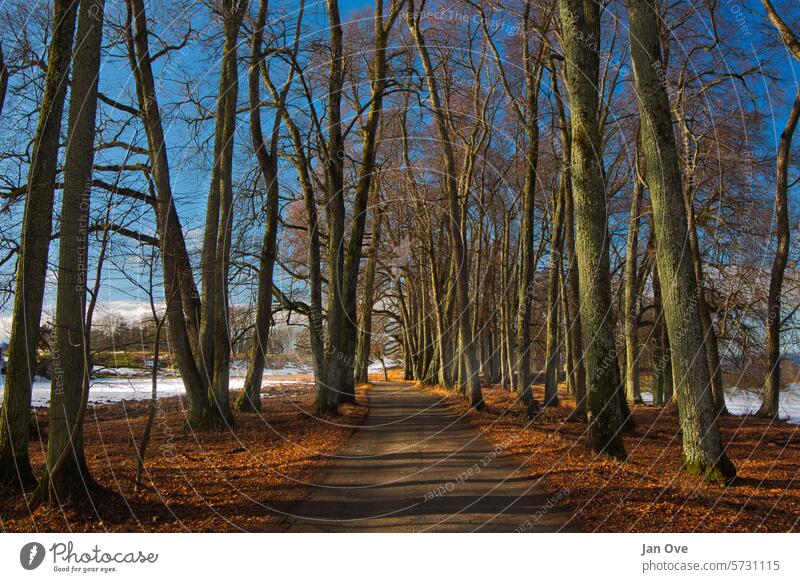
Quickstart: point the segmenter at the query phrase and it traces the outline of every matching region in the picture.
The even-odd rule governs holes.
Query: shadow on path
[[[293,532],[463,532],[480,531],[509,532],[518,531],[537,532],[578,531],[574,524],[565,526],[571,515],[557,504],[559,497],[549,493],[532,478],[519,471],[518,462],[498,449],[435,397],[404,383],[379,383],[369,393],[369,411],[363,425],[356,430],[342,452],[328,464],[324,478],[305,499],[286,509],[292,515],[284,521],[282,530]]]

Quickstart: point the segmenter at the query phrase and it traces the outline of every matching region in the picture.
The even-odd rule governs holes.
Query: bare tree
[[[684,248],[689,236],[685,210],[682,205],[683,191],[677,147],[673,131],[673,120],[667,91],[658,73],[662,68],[658,29],[658,14],[656,4],[650,0],[628,0],[628,10],[630,41],[640,112],[642,147],[647,167],[646,173],[653,209],[656,254],[664,306],[665,320],[669,335],[674,378],[677,394],[683,444],[682,464],[684,469],[713,481],[727,483],[735,476],[736,470],[725,454],[716,420],[716,409],[711,391],[711,378],[704,354],[704,331],[702,322],[696,312],[700,298],[693,264],[687,260]]]
[[[792,142],[800,117],[800,91],[798,91],[790,111],[789,117],[779,140],[778,149],[776,175],[775,211],[777,219],[777,246],[771,272],[767,303],[766,342],[767,368],[764,399],[759,411],[760,415],[777,418],[779,411],[779,396],[781,385],[781,371],[780,336],[783,317],[781,306],[781,294],[789,252],[790,238],[788,198],[789,185],[788,179]],[[788,26],[777,13],[770,0],[762,0],[770,21],[778,31],[783,42],[796,60],[800,61],[800,39]]]
[[[61,125],[65,100],[78,4],[77,0],[55,0],[53,10],[53,33],[50,43],[44,94],[42,100],[29,170],[17,271],[3,406],[3,415],[0,419],[0,482],[18,484],[26,487],[34,482],[28,455],[28,442],[32,383],[37,367],[37,349],[52,224],[54,192]]]

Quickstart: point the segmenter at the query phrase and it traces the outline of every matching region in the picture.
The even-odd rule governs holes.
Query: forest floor
[[[637,427],[624,437],[628,461],[619,462],[597,457],[585,448],[586,424],[569,419],[575,402],[562,394],[560,407],[544,409],[536,419],[529,418],[514,394],[502,387],[484,387],[486,409],[480,412],[470,409],[461,397],[439,387],[427,387],[477,428],[486,438],[517,458],[523,471],[563,497],[561,501],[585,531],[618,532],[787,532],[800,530],[800,425],[741,416],[724,416],[719,421],[727,453],[738,469],[738,476],[734,484],[725,487],[706,483],[679,470],[681,442],[677,413],[673,410],[643,405],[631,408]],[[536,386],[533,393],[541,403],[544,388]]]
[[[314,389],[310,380],[304,391],[297,386],[265,386],[262,390],[262,414],[237,414],[234,430],[195,433],[184,430],[181,397],[170,397],[158,400],[151,440],[146,457],[146,488],[137,493],[134,488],[138,446],[147,416],[147,403],[142,401],[90,405],[86,419],[85,438],[87,463],[101,490],[92,492],[90,499],[66,510],[40,507],[31,513],[27,500],[12,489],[0,490],[0,531],[80,532],[255,531],[275,530],[283,519],[286,507],[307,494],[306,484],[345,443],[366,414],[365,397],[366,386],[358,387],[357,404],[342,407],[341,416],[324,418],[314,416]],[[30,455],[35,474],[40,474],[45,457],[47,409],[36,409],[40,434],[31,438]]]
[[[100,487],[87,502],[65,510],[40,507],[31,512],[26,498],[10,489],[0,490],[0,531],[331,531],[358,529],[341,525],[342,519],[374,518],[387,501],[372,499],[360,485],[383,479],[374,490],[398,491],[395,501],[414,498],[416,518],[406,522],[362,522],[371,531],[447,530],[447,512],[456,516],[460,531],[479,529],[502,497],[515,504],[523,495],[533,494],[501,529],[542,531],[569,530],[624,532],[718,532],[797,531],[800,525],[800,425],[736,416],[720,418],[723,439],[739,473],[735,484],[725,487],[708,484],[679,470],[681,436],[675,411],[645,405],[632,407],[637,428],[624,438],[629,457],[625,463],[596,457],[585,448],[585,424],[569,419],[575,402],[562,394],[561,405],[530,419],[514,395],[502,387],[484,387],[485,411],[471,410],[460,396],[436,387],[425,387],[426,398],[388,406],[386,400],[369,401],[368,386],[359,386],[357,404],[343,407],[341,417],[316,418],[313,413],[314,392],[310,377],[307,386],[265,386],[262,414],[237,414],[234,430],[198,433],[184,431],[181,397],[159,399],[146,466],[145,488],[135,492],[136,448],[145,423],[147,403],[127,401],[89,406],[85,430],[87,462]],[[46,409],[37,409],[38,428],[33,431],[30,452],[35,473],[42,471],[47,427]],[[391,385],[397,393],[421,394],[411,383],[397,383],[398,373],[393,372]],[[376,436],[358,428],[362,423],[394,427]],[[458,429],[443,440],[430,440],[442,425]],[[331,512],[330,487],[343,486],[344,492]],[[334,527],[310,527],[302,517],[333,522]],[[389,459],[378,473],[370,473],[371,460]],[[394,481],[397,476],[408,479],[429,471],[411,485]],[[459,516],[464,508],[489,501],[489,505]],[[385,422],[384,415],[397,416],[403,423]],[[541,401],[542,389],[536,385],[533,393]]]

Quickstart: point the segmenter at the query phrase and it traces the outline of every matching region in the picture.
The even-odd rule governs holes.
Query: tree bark
[[[560,271],[562,260],[562,241],[564,206],[563,201],[565,194],[565,174],[563,173],[560,187],[553,197],[553,218],[551,229],[550,269],[548,275],[547,316],[546,325],[546,344],[544,402],[545,406],[559,406],[558,389],[559,349],[559,307],[560,291],[559,287]],[[567,180],[570,174],[566,173]]]
[[[565,273],[567,277],[565,288],[568,309],[571,316],[566,338],[572,355],[572,361],[569,371],[571,385],[575,395],[576,405],[574,416],[579,419],[584,419],[586,415],[585,411],[586,389],[580,309],[579,275],[575,245],[575,229],[574,198],[570,165],[572,157],[571,124],[565,110],[564,103],[560,90],[555,60],[551,58],[550,62],[553,78],[551,84],[555,95],[562,139],[562,153],[564,160],[569,162],[561,169],[569,176],[564,181],[564,220],[563,251],[567,265]]]
[[[686,259],[684,248],[689,235],[682,195],[682,185],[669,98],[658,72],[663,70],[658,31],[658,12],[652,0],[627,0],[631,49],[640,111],[643,149],[647,170],[647,181],[652,201],[656,242],[656,259],[661,280],[666,324],[670,340],[673,370],[677,393],[683,444],[682,465],[685,470],[716,482],[727,483],[735,476],[736,470],[725,454],[716,420],[716,412],[711,391],[711,379],[704,355],[703,325],[696,312],[700,295],[692,263]]]
[[[32,383],[37,366],[37,350],[52,223],[54,191],[61,125],[70,65],[78,2],[74,0],[54,0],[53,28],[44,90],[28,176],[28,182],[20,243],[3,402],[3,414],[0,420],[0,483],[8,483],[28,487],[35,482],[30,465],[28,453]]]
[[[261,0],[251,43],[251,59],[248,78],[249,96],[250,130],[253,146],[267,191],[266,210],[267,216],[259,263],[255,333],[254,342],[243,390],[236,401],[236,410],[242,412],[256,412],[261,410],[261,387],[272,320],[272,292],[274,265],[277,254],[277,239],[279,204],[278,174],[277,159],[275,148],[277,140],[273,139],[269,151],[264,142],[261,120],[259,70],[262,57],[263,31],[266,20],[268,0]],[[275,116],[273,136],[277,135],[277,125],[282,119],[286,92],[282,92]]]
[[[587,378],[586,406],[589,423],[589,447],[619,459],[626,456],[622,438],[622,422],[617,393],[621,389],[614,337],[614,322],[610,282],[607,207],[602,160],[599,156],[601,141],[598,116],[599,57],[600,27],[599,4],[588,0],[560,0],[563,46],[566,59],[566,78],[570,104],[572,139],[572,178],[577,236],[576,246],[579,275],[580,313],[584,344],[583,352]]]
[[[166,315],[168,322],[171,343],[186,391],[189,403],[187,423],[193,429],[207,428],[213,422],[208,396],[208,383],[199,369],[193,348],[199,349],[199,320],[200,306],[180,221],[173,201],[166,144],[158,103],[149,48],[147,23],[143,0],[126,0],[129,34],[129,52],[132,71],[136,82],[138,103],[148,141],[152,175],[158,197],[156,206],[157,228],[161,249],[165,297],[180,297],[180,301],[176,300],[168,301]]]
[[[626,245],[624,297],[625,301],[624,324],[624,331],[626,350],[626,372],[625,376],[626,384],[626,395],[629,402],[642,403],[640,384],[638,335],[639,303],[637,295],[638,285],[637,275],[638,243],[640,215],[640,207],[643,194],[643,187],[638,175],[638,163],[634,172],[634,187],[629,214],[628,229],[628,236]]]
[[[764,398],[758,414],[770,418],[777,418],[779,413],[779,396],[781,385],[781,373],[780,334],[782,321],[781,306],[781,291],[788,258],[790,239],[788,200],[788,173],[791,160],[791,145],[800,117],[800,90],[795,99],[786,125],[781,135],[778,149],[775,204],[777,223],[777,246],[772,268],[768,295],[766,328],[767,332],[766,342],[767,368]]]
[[[770,418],[777,418],[779,411],[779,397],[781,385],[780,346],[780,334],[782,321],[781,308],[781,291],[788,257],[790,238],[788,200],[788,173],[791,160],[791,148],[793,139],[800,117],[800,90],[792,106],[789,117],[780,138],[777,158],[775,208],[777,223],[777,248],[771,272],[768,300],[766,349],[767,357],[767,368],[764,398],[758,414]],[[779,32],[784,43],[798,61],[800,61],[800,41],[777,13],[769,0],[762,0],[770,20]]]
[[[372,214],[372,234],[370,248],[370,254],[365,271],[361,314],[359,321],[358,342],[356,352],[355,383],[368,383],[368,373],[372,331],[372,315],[374,303],[374,286],[377,267],[382,225],[385,212],[380,206],[379,190],[378,186],[373,186],[374,192]]]
[[[104,9],[104,0],[82,0],[75,45],[64,174],[59,251],[55,328],[55,350],[53,357],[46,466],[42,481],[42,491],[48,502],[62,504],[75,494],[88,493],[93,481],[88,471],[84,454],[81,411],[84,395],[88,395],[91,366],[88,342],[90,330],[86,328],[86,299],[89,213],[91,202],[91,183],[96,125],[97,94]]]
[[[233,212],[233,180],[232,171],[238,99],[238,47],[240,26],[248,5],[247,0],[222,0],[225,39],[218,102],[216,137],[221,141],[215,145],[217,173],[218,225],[210,230],[217,239],[209,252],[215,254],[211,267],[210,283],[214,289],[209,298],[209,304],[204,305],[208,321],[203,322],[206,329],[213,328],[213,346],[211,355],[213,363],[209,397],[216,422],[229,427],[233,422],[229,391],[231,345],[228,325],[229,315],[229,305],[228,280]],[[212,193],[209,197],[210,203],[215,187],[212,176]],[[207,363],[209,354],[203,354],[203,361]],[[204,281],[203,293],[208,282]]]

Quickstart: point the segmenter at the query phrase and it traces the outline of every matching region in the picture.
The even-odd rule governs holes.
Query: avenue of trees
[[[800,116],[800,91],[792,72],[800,65],[800,10],[793,0],[665,2],[658,0],[376,0],[345,9],[336,2],[257,0],[53,0],[49,3],[5,3],[0,13],[0,307],[9,320],[7,364],[0,422],[0,484],[35,488],[40,502],[60,504],[93,483],[83,452],[83,426],[96,356],[115,342],[99,331],[96,314],[108,297],[137,296],[147,308],[146,350],[177,368],[186,390],[186,430],[228,430],[241,414],[270,411],[261,401],[261,386],[274,329],[299,328],[293,342],[314,370],[317,412],[331,415],[354,398],[375,357],[401,359],[406,379],[456,390],[477,410],[484,406],[482,387],[500,384],[516,394],[531,416],[574,397],[574,418],[586,423],[588,447],[611,458],[626,458],[623,436],[633,423],[629,407],[649,392],[654,406],[675,407],[681,428],[683,470],[726,484],[737,474],[717,427],[731,382],[764,386],[760,415],[776,419],[786,378],[780,363],[794,350],[800,290],[793,242],[798,151],[792,144]],[[35,475],[29,459],[32,384],[45,361],[51,384],[46,466]],[[228,383],[234,358],[248,364],[244,389],[234,397]],[[533,384],[544,384],[543,398],[534,397]]]

